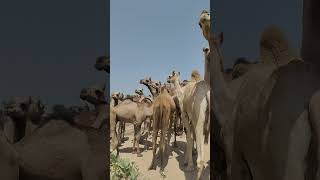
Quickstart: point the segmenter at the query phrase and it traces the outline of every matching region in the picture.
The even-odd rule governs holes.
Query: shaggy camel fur
[[[153,108],[153,117],[154,121],[153,126],[153,156],[149,170],[154,169],[156,169],[155,163],[156,149],[156,145],[158,133],[159,130],[161,130],[160,145],[159,150],[160,148],[160,166],[162,172],[164,169],[164,160],[166,149],[167,144],[169,145],[170,138],[171,132],[170,128],[172,125],[172,116],[176,109],[175,104],[171,96],[170,94],[169,96],[168,90],[164,87],[162,87],[159,95],[155,98]],[[168,139],[166,143],[166,135]]]

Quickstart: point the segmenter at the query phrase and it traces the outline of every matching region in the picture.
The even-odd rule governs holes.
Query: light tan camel
[[[207,41],[208,40],[210,39],[210,25],[211,25],[209,12],[207,10],[203,10],[200,16],[199,25],[202,30],[203,34],[203,35]]]
[[[133,149],[133,153],[137,153],[137,156],[140,157],[142,156],[140,152],[139,144],[141,133],[141,126],[142,124],[146,119],[151,117],[153,113],[152,102],[145,100],[141,102],[135,102],[129,99],[127,99],[122,102],[116,106],[111,108],[110,113],[111,111],[110,118],[111,133],[112,141],[112,149],[116,149],[119,145],[116,131],[116,125],[118,121],[122,121],[128,123],[130,123],[134,125],[134,134]],[[144,147],[147,148],[147,142]]]
[[[156,169],[155,161],[156,151],[156,145],[158,133],[159,130],[161,130],[160,143],[159,147],[160,161],[160,170],[163,171],[164,169],[164,160],[166,152],[166,146],[169,145],[170,138],[171,134],[171,130],[173,118],[172,117],[176,109],[175,104],[171,95],[169,94],[167,89],[166,89],[164,85],[161,89],[160,94],[155,98],[153,106],[153,117],[154,121],[153,126],[153,156],[149,170],[154,169]],[[166,135],[167,137],[167,143],[166,140]]]
[[[209,121],[209,113],[210,93],[210,89],[209,84],[205,81],[200,79],[199,75],[197,71],[193,71],[192,74],[193,82],[188,83],[185,87],[183,94],[183,100],[182,119],[187,132],[187,147],[185,155],[185,162],[187,166],[186,170],[193,170],[193,163],[192,154],[193,140],[191,137],[192,131],[195,135],[194,138],[196,142],[197,154],[198,154],[197,161],[198,172],[197,175],[197,179],[200,179],[201,177],[204,166],[204,143],[208,143],[208,138],[204,137]]]

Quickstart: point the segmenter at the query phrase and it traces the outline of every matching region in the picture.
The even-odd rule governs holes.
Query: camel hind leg
[[[153,133],[152,139],[153,155],[151,163],[148,169],[150,170],[155,169],[156,169],[155,164],[156,149],[156,145],[158,132],[158,128],[154,128],[157,126],[154,124]]]
[[[194,131],[196,141],[197,155],[197,170],[198,168],[197,176],[197,180],[198,180],[201,178],[202,172],[204,168],[204,147],[204,129],[205,117],[205,113],[200,113],[196,123],[194,126],[195,126],[195,133]]]
[[[188,115],[184,112],[183,112],[181,117],[182,117],[183,122],[186,129],[186,134],[187,144],[185,154],[184,164],[187,165],[186,171],[192,171],[194,169],[192,155],[193,139],[191,137],[191,133],[192,133],[189,121],[189,119]]]

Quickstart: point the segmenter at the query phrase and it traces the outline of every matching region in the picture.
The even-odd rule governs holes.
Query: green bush
[[[112,153],[110,156],[111,163],[110,164],[110,174],[111,180],[138,180],[138,178],[140,175],[139,170],[135,163],[130,161],[127,159],[125,159],[117,158],[115,154]]]

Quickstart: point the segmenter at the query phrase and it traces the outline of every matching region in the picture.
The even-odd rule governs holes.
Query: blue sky
[[[204,1],[178,0],[179,1],[165,0],[158,1],[154,0],[140,0],[136,1],[126,0],[111,0],[110,34],[111,76],[111,92],[120,91],[126,94],[132,94],[136,88],[143,87],[146,93],[150,93],[144,86],[139,84],[139,80],[146,76],[150,76],[154,79],[164,81],[169,73],[173,70],[177,70],[181,72],[182,79],[189,79],[192,70],[197,69],[203,76],[204,66],[204,60],[202,48],[208,46],[198,25],[198,19],[200,14],[203,9],[209,10],[209,0]]]

